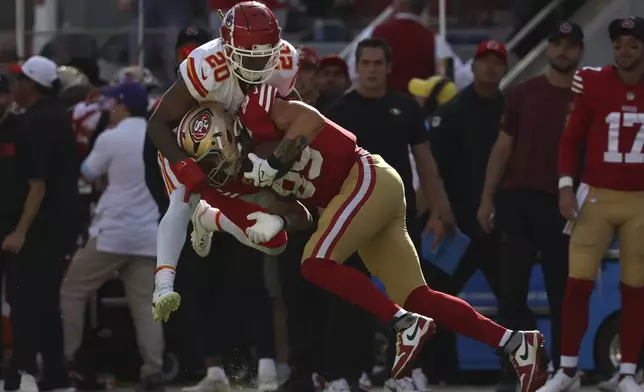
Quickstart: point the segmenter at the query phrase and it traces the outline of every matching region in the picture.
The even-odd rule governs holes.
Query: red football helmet
[[[237,4],[226,13],[223,19],[220,31],[220,35],[224,42],[225,54],[228,61],[238,78],[248,83],[255,84],[267,81],[278,64],[281,45],[281,29],[272,11],[265,5],[256,1],[245,1]]]

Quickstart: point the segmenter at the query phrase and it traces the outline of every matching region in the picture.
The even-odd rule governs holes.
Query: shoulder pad
[[[192,96],[198,101],[204,101],[210,93],[218,89],[219,86],[224,83],[233,76],[223,51],[223,47],[221,43],[221,39],[216,39],[205,44],[193,50],[190,54],[181,64],[179,68],[179,73]]]
[[[291,44],[288,41],[282,40],[282,48],[280,52],[279,62],[275,71],[267,83],[276,88],[281,96],[286,96],[290,94],[294,87],[299,68],[299,57],[296,48]]]

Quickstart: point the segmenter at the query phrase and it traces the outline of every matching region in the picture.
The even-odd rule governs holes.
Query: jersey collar
[[[402,19],[411,20],[416,22],[420,24],[423,24],[422,18],[420,16],[407,12],[399,12],[394,15],[395,20],[396,19]]]

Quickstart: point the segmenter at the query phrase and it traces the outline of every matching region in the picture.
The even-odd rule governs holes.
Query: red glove
[[[207,178],[201,167],[198,164],[193,158],[188,158],[171,164],[171,169],[179,182],[185,186],[186,190],[185,189],[184,201],[188,202],[191,194],[200,192],[203,186],[206,184]]]

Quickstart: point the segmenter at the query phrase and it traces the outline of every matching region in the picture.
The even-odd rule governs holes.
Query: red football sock
[[[476,340],[485,343],[494,348],[498,347],[507,329],[495,323],[474,310],[469,304],[461,299],[441,292],[435,291],[427,286],[421,286],[413,290],[407,298],[404,305],[405,309],[432,318],[437,322],[458,333]]]
[[[391,301],[384,293],[374,286],[368,277],[356,270],[337,263],[333,260],[316,258],[309,258],[304,261],[301,267],[301,272],[305,279],[318,286],[363,309],[375,315],[385,324],[391,322],[395,315],[401,308]]]
[[[642,306],[644,302],[644,287],[635,288],[622,283],[620,284],[621,300],[622,304],[619,336],[620,334],[621,358],[621,363],[637,364],[641,348],[644,346],[644,312]]]
[[[561,355],[568,357],[578,357],[580,349],[581,342],[588,326],[589,312],[589,302],[595,283],[593,280],[586,280],[568,277],[562,312],[562,344]]]

